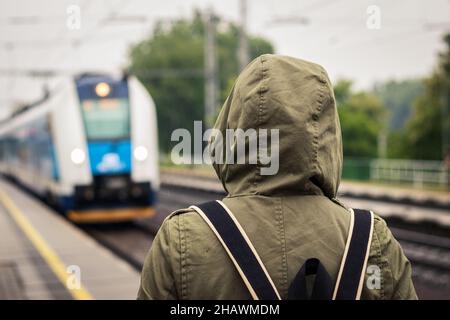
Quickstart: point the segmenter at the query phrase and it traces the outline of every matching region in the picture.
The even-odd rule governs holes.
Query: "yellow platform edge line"
[[[68,288],[67,284],[69,280],[69,275],[66,271],[67,269],[64,263],[60,259],[56,253],[48,244],[12,200],[4,191],[0,190],[0,202],[2,203],[6,210],[15,221],[20,228],[26,235],[63,285],[73,297],[75,300],[92,300],[93,296],[81,285],[80,288],[74,289]]]

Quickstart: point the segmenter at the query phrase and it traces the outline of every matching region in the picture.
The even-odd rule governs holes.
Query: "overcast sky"
[[[435,64],[437,52],[443,48],[441,39],[445,31],[450,31],[450,0],[402,0],[398,1],[382,0],[248,0],[248,33],[265,37],[275,45],[276,53],[298,57],[322,64],[328,71],[333,81],[343,77],[353,79],[357,88],[369,88],[377,81],[423,76],[429,73]],[[227,20],[239,22],[239,0],[48,0],[1,0],[0,6],[0,113],[5,111],[10,103],[28,101],[40,96],[42,80],[12,75],[4,71],[51,69],[84,70],[116,70],[126,65],[128,46],[149,34],[156,19],[169,19],[192,16],[193,8],[204,9],[210,7]],[[67,9],[72,5],[78,5],[82,11],[80,29],[71,30],[67,26]],[[375,15],[366,12],[371,5],[378,6],[380,14],[380,29],[368,29],[367,24],[374,27]],[[107,18],[115,15],[138,17],[132,21],[115,21]],[[306,20],[307,24],[297,22]]]

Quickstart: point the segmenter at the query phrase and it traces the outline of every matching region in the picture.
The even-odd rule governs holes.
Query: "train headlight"
[[[108,96],[111,91],[111,87],[107,83],[103,82],[99,82],[95,87],[95,90],[96,94],[100,97],[104,97]]]
[[[74,164],[78,165],[82,164],[85,160],[86,159],[86,155],[84,151],[82,149],[78,148],[74,148],[71,152],[70,156],[71,160]]]
[[[134,153],[133,153],[136,160],[141,161],[143,161],[147,159],[148,155],[148,151],[146,147],[142,146],[139,146],[134,149]]]

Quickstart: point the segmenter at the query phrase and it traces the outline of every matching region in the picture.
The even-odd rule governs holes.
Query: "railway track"
[[[413,267],[413,279],[417,282],[426,284],[442,290],[447,293],[447,298],[450,298],[450,238],[425,234],[415,231],[410,231],[393,227],[392,226],[391,230],[395,237],[401,244],[403,251],[410,261]]]
[[[95,226],[85,227],[85,231],[108,248],[127,261],[138,270],[141,270],[147,252],[158,229],[166,216],[177,209],[187,207],[192,204],[199,203],[224,197],[224,193],[211,191],[192,189],[167,184],[163,184],[159,194],[159,202],[156,216],[150,219],[119,225]],[[440,296],[450,297],[450,239],[448,230],[441,230],[434,225],[427,225],[427,230],[420,230],[420,226],[403,221],[398,221],[397,217],[394,217],[391,224],[390,217],[385,217],[391,230],[400,243],[406,255],[410,260],[413,266],[413,277],[418,291],[428,292],[420,296],[429,296],[439,291]],[[351,204],[351,199],[346,199],[346,203]],[[420,289],[425,283],[427,288]],[[357,202],[362,200],[353,199]]]
[[[85,225],[82,229],[104,246],[126,261],[136,269],[141,271],[145,257],[151,245],[152,241],[164,219],[172,212],[176,210],[190,205],[191,204],[217,199],[218,195],[215,193],[201,192],[188,192],[182,189],[163,186],[160,191],[156,215],[152,218],[139,221],[125,223],[106,225]]]

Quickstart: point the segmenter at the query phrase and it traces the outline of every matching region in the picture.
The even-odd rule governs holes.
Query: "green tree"
[[[200,13],[196,12],[191,20],[179,20],[168,24],[158,23],[149,38],[133,46],[130,52],[130,71],[139,78],[153,97],[157,110],[159,138],[160,148],[164,151],[169,151],[171,146],[170,137],[173,130],[177,128],[186,128],[192,132],[194,120],[202,120],[204,112],[204,80],[203,76],[204,54],[204,24]],[[231,23],[220,22],[216,37],[219,74],[218,80],[220,89],[219,94],[220,104],[228,94],[231,85],[238,73],[238,61],[237,57],[238,39],[238,27]],[[261,54],[273,52],[273,46],[265,39],[249,36],[249,47],[251,59]]]
[[[409,150],[407,138],[404,129],[392,131],[388,133],[387,146],[387,158],[396,159],[409,159]]]
[[[424,87],[423,82],[419,79],[408,79],[399,81],[391,80],[384,83],[375,84],[374,92],[381,100],[388,110],[389,114],[389,127],[390,131],[394,131],[401,130],[404,126],[411,113],[414,100],[424,92]]]
[[[439,54],[438,64],[431,76],[424,80],[425,91],[415,102],[413,112],[406,125],[406,130],[405,134],[408,147],[407,154],[410,158],[420,159],[437,160],[443,159],[449,155],[448,144],[446,151],[443,151],[443,136],[447,134],[447,142],[448,139],[450,123],[449,108],[450,78],[450,33],[443,38],[446,45],[446,50]]]
[[[387,118],[390,120],[386,131],[387,137],[387,158],[409,158],[408,145],[405,132],[405,125],[412,112],[414,102],[424,91],[423,81],[419,79],[409,79],[399,81],[391,80],[384,83],[376,84],[373,91],[380,99],[387,108]]]
[[[367,92],[352,92],[351,87],[351,82],[347,80],[341,80],[336,83],[334,90],[341,124],[343,139],[343,146],[344,156],[351,157],[376,157],[378,152],[378,139],[380,132],[384,125],[385,113],[385,107],[379,99],[371,93]]]
[[[348,99],[351,94],[351,91],[352,81],[345,79],[339,79],[341,80],[337,81],[334,87],[334,93],[337,105],[339,106],[344,103]]]

